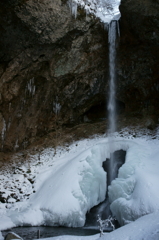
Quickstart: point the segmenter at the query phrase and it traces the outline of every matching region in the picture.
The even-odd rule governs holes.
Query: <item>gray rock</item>
[[[10,240],[15,239],[19,239],[23,240],[20,236],[13,232],[9,232],[5,237],[4,240]]]

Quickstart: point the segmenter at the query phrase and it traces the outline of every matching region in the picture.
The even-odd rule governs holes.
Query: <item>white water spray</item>
[[[109,130],[109,138],[110,152],[113,153],[114,143],[114,133],[116,130],[116,107],[115,94],[116,90],[115,73],[116,52],[116,40],[117,36],[119,33],[118,21],[112,21],[109,25],[108,37],[109,47],[109,91],[108,107],[107,105],[108,110]],[[111,154],[110,157],[109,174],[110,172],[108,183],[109,185],[114,178],[114,165],[115,163],[114,154]]]

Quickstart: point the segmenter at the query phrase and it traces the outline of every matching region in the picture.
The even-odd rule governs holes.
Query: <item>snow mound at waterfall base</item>
[[[108,151],[105,151],[105,144],[101,144],[93,147],[89,147],[85,150],[80,149],[80,152],[75,153],[73,157],[69,154],[65,153],[54,162],[53,166],[48,165],[46,169],[42,170],[37,176],[35,185],[36,193],[32,194],[30,199],[27,201],[14,203],[10,209],[5,212],[16,226],[28,225],[32,226],[41,225],[57,226],[78,227],[85,225],[85,218],[86,212],[90,210],[93,206],[97,205],[105,199],[106,189],[106,173],[102,167],[102,162],[106,159]],[[46,151],[43,158],[47,157]],[[41,162],[43,157],[41,155]]]
[[[30,199],[23,199],[19,202],[6,204],[0,202],[0,230],[17,226],[59,225],[68,226],[83,226],[85,221],[85,214],[92,207],[104,199],[106,190],[106,174],[102,167],[102,163],[105,159],[110,157],[109,144],[107,137],[94,137],[94,139],[85,140],[77,142],[69,146],[69,150],[58,150],[56,155],[54,155],[52,149],[45,149],[40,157],[41,165],[37,163],[38,155],[31,156],[32,161],[30,161],[31,174],[35,176],[35,181],[34,188],[36,192],[31,195]],[[123,224],[133,221],[141,216],[159,210],[159,176],[157,171],[159,164],[158,139],[152,140],[150,136],[146,136],[141,138],[135,138],[125,133],[125,138],[116,133],[115,142],[112,151],[123,149],[127,151],[126,158],[126,162],[120,169],[118,178],[112,182],[109,192],[111,203],[111,208],[113,213],[122,225]],[[16,176],[14,176],[14,182],[11,184],[12,174],[7,176],[10,183],[13,188],[16,181]],[[4,187],[0,187],[3,192],[7,191]]]

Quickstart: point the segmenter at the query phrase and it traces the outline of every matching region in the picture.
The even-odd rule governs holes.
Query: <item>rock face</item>
[[[13,232],[9,232],[5,237],[4,239],[6,240],[19,239],[23,240],[20,236]]]
[[[100,103],[105,97],[105,92],[107,85],[105,81],[107,73],[107,33],[100,22],[93,17],[89,16],[86,18],[84,11],[79,9],[80,13],[76,20],[72,16],[66,1],[57,0],[53,1],[49,0],[27,0],[13,1],[1,1],[0,6],[1,23],[0,30],[1,34],[0,45],[0,104],[0,117],[1,149],[12,151],[20,148],[24,148],[36,139],[46,134],[50,131],[55,131],[58,125],[74,123],[78,123],[83,115],[93,104]]]
[[[39,138],[56,129],[61,125],[76,124],[80,123],[84,117],[90,116],[91,114],[98,115],[98,109],[105,111],[106,94],[108,90],[108,55],[107,32],[99,21],[92,16],[85,16],[83,9],[78,8],[78,15],[76,20],[71,14],[66,0],[0,0],[0,7],[0,121],[0,145],[1,151],[11,151],[24,148]],[[156,120],[159,115],[158,105],[159,95],[159,74],[158,70],[159,60],[159,5],[158,1],[147,0],[143,1],[139,0],[122,0],[120,9],[122,17],[120,22],[121,30],[121,38],[118,45],[117,64],[117,98],[119,105],[124,107],[128,115],[143,117],[150,115]],[[103,116],[99,112],[99,119]]]
[[[159,63],[159,1],[145,0],[122,0],[120,8],[121,14],[121,36],[118,54],[118,64],[117,68],[118,76],[118,98],[125,103],[126,109],[128,111],[138,115],[141,117],[146,117],[149,115],[156,120],[159,115],[158,103],[159,99],[159,73],[158,69]]]

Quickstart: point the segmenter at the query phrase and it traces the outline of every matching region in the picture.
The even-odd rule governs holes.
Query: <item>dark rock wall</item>
[[[0,131],[2,134],[1,149],[6,151],[25,147],[36,139],[56,129],[57,125],[63,124],[78,123],[82,115],[95,103],[105,99],[105,93],[107,86],[106,80],[107,72],[107,33],[101,23],[92,16],[87,17],[82,9],[79,9],[79,14],[76,20],[71,15],[68,5],[63,1],[58,0],[54,1],[48,0],[42,1],[32,0],[24,1],[2,1],[0,4],[0,29],[1,33],[0,44],[0,102]]]
[[[118,98],[124,102],[126,107],[126,111],[133,115],[138,115],[142,117],[152,116],[156,121],[159,115],[159,110],[158,106],[159,98],[159,1],[145,0],[122,0],[121,3],[120,9],[122,17],[120,21],[121,31],[121,37],[119,45],[117,70],[118,74]]]
[[[71,15],[67,2],[63,0],[0,0],[0,7],[0,125],[0,149],[3,151],[12,151],[20,148],[24,148],[37,139],[56,129],[59,125],[78,124],[81,120],[83,115],[91,109],[96,112],[95,106],[99,107],[106,99],[108,88],[108,54],[107,33],[100,21],[91,16],[86,16],[83,9],[78,8],[78,16],[76,20]],[[159,115],[158,107],[159,91],[159,2],[150,0],[122,0],[120,9],[122,16],[120,21],[121,37],[118,44],[117,63],[117,99],[125,108],[126,114],[133,116],[145,117],[150,116],[156,120]]]

